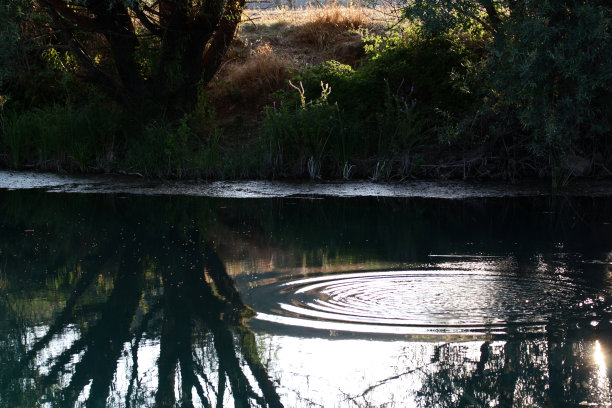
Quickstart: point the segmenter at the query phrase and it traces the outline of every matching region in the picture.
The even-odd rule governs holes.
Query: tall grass
[[[328,84],[321,82],[321,95],[313,100],[307,100],[303,86],[296,86],[300,101],[298,107],[287,102],[279,108],[267,108],[262,131],[266,145],[269,150],[268,163],[274,176],[307,176],[313,179],[325,177],[334,177],[348,179],[353,175],[366,176],[376,179],[387,179],[393,177],[403,178],[409,175],[410,165],[406,160],[412,150],[427,142],[428,134],[422,126],[421,120],[413,104],[388,92],[383,102],[384,108],[371,118],[357,118],[351,113],[340,108],[338,102],[330,103],[329,96],[333,91]]]
[[[59,105],[16,113],[4,110],[0,151],[9,153],[9,165],[18,167],[26,165],[44,169],[95,171],[99,170],[122,171],[150,176],[204,179],[282,177],[402,179],[411,175],[424,146],[440,146],[434,136],[444,118],[453,115],[461,116],[461,109],[470,104],[469,98],[453,84],[452,77],[462,75],[463,50],[447,38],[417,39],[409,30],[385,38],[372,36],[364,39],[351,31],[374,23],[364,9],[330,7],[302,13],[300,20],[283,26],[281,38],[252,42],[253,38],[244,38],[233,57],[225,62],[215,85],[199,93],[208,97],[200,100],[197,109],[175,122],[159,116],[154,108],[136,115],[123,112],[107,101],[98,105],[92,102],[81,106]],[[368,47],[366,55],[356,67],[328,60],[336,46],[356,39]],[[307,50],[318,59],[307,60],[292,56],[297,48]],[[225,109],[224,116],[216,120],[211,97],[216,107]],[[247,115],[249,130],[258,126],[259,133],[245,131],[243,115]],[[216,125],[227,121],[226,135]],[[316,66],[300,67],[315,62]],[[288,86],[290,77],[294,88]]]
[[[0,150],[8,154],[10,168],[34,168],[43,170],[93,172],[104,171],[123,172],[151,177],[218,179],[235,178],[263,178],[269,174],[264,157],[265,151],[257,140],[239,145],[224,139],[221,132],[213,123],[214,112],[210,112],[207,107],[200,107],[177,122],[172,122],[162,117],[151,120],[133,113],[129,115],[107,104],[98,106],[93,104],[80,107],[68,106],[55,106],[23,112],[5,112],[3,116],[4,130],[1,134]]]
[[[107,105],[90,104],[80,107],[54,105],[46,108],[22,112],[7,111],[4,115],[4,127],[1,144],[8,150],[13,167],[19,167],[24,161],[43,169],[76,169],[84,171],[92,167],[97,168],[102,167],[107,160],[113,156],[113,151],[120,124],[124,122],[123,115],[117,108]]]
[[[287,81],[297,69],[296,64],[289,56],[277,54],[270,45],[267,43],[256,48],[242,61],[228,64],[223,71],[222,80],[227,89],[217,84],[217,94],[224,91],[235,100],[242,101],[248,100],[249,103],[266,102],[269,94],[285,87]]]
[[[336,5],[329,5],[325,7],[313,9],[306,13],[305,21],[293,28],[290,34],[298,41],[311,45],[322,47],[328,44],[333,43],[336,38],[351,30],[356,30],[360,28],[369,28],[373,23],[372,17],[368,15],[363,8],[356,8],[344,7]]]

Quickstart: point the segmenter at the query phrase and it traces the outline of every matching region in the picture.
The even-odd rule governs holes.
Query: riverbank
[[[437,35],[425,35],[422,26],[399,19],[401,10],[332,6],[302,10],[248,10],[215,78],[200,93],[197,107],[176,120],[145,106],[123,106],[79,85],[78,70],[67,69],[61,58],[37,72],[33,79],[46,75],[48,82],[39,86],[36,97],[2,95],[0,157],[0,168],[89,174],[124,173],[156,178],[204,180],[281,179],[401,181],[420,179],[492,180],[512,183],[540,178],[558,189],[576,178],[606,179],[612,176],[612,144],[604,124],[582,129],[577,134],[557,128],[555,135],[542,135],[540,127],[552,125],[552,119],[540,117],[540,123],[524,126],[516,103],[503,107],[504,100],[494,101],[490,92],[494,75],[489,64],[492,35],[482,30],[465,31],[458,28]]]
[[[283,198],[352,197],[411,198],[432,198],[458,200],[465,199],[513,197],[544,197],[554,195],[569,197],[612,197],[612,181],[583,179],[574,181],[563,189],[551,190],[550,184],[542,180],[532,180],[519,184],[511,184],[495,182],[437,181],[375,182],[367,181],[331,181],[327,182],[298,180],[290,181],[253,180],[249,181],[202,181],[156,180],[124,175],[76,175],[20,171],[0,171],[0,189],[15,190],[37,189],[57,193],[153,195],[198,196],[228,198]]]

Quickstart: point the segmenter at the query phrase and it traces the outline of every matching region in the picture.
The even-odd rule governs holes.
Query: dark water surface
[[[0,407],[281,407],[533,407],[611,406],[612,374],[612,197],[487,197],[456,200],[407,197],[338,197],[214,198],[197,196],[51,193],[35,190],[0,190]]]

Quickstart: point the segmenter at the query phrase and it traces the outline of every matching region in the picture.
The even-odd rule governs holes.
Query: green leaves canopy
[[[440,0],[433,2],[426,0],[413,0],[404,9],[404,16],[420,24],[423,35],[444,35],[457,30],[480,30],[493,37],[483,63],[474,70],[479,79],[477,92],[481,94],[482,105],[478,106],[476,116],[488,118],[489,123],[484,127],[489,137],[516,137],[523,134],[532,153],[556,161],[570,155],[584,156],[594,162],[611,150],[612,118],[612,6],[603,0]]]

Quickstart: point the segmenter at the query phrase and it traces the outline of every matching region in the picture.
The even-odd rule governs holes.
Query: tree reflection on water
[[[556,321],[540,333],[522,333],[519,326],[503,335],[485,335],[467,339],[433,335],[426,338],[366,339],[319,332],[307,337],[254,332],[246,324],[254,312],[246,305],[237,287],[246,288],[255,275],[243,277],[241,287],[227,271],[228,262],[236,262],[238,248],[276,258],[280,269],[291,270],[291,265],[318,266],[315,254],[338,254],[338,271],[352,262],[432,262],[429,253],[450,254],[476,242],[483,253],[507,255],[506,242],[521,242],[511,250],[518,274],[531,272],[537,267],[566,268],[548,249],[550,231],[540,234],[537,214],[524,229],[496,215],[468,229],[465,222],[476,218],[471,210],[454,211],[451,204],[410,203],[405,205],[362,202],[363,207],[351,207],[340,201],[317,206],[306,203],[302,207],[234,202],[231,210],[224,209],[229,202],[179,198],[124,198],[116,196],[59,195],[0,191],[0,407],[62,406],[113,407],[276,407],[337,406],[372,407],[573,406],[610,404],[612,330],[605,314],[595,316],[597,327],[590,326],[593,316],[585,312],[583,320]],[[569,240],[589,259],[601,259],[601,252],[610,251],[612,238],[598,232],[587,239],[576,238],[569,227]],[[602,288],[610,286],[609,265],[586,266],[583,280]],[[504,229],[510,232],[505,241],[490,239]],[[371,222],[363,228],[363,214],[367,213]],[[303,216],[326,210],[328,216]],[[279,278],[266,271],[270,280]],[[277,260],[292,259],[284,265]]]
[[[549,339],[525,339],[511,338],[504,342],[491,343],[483,342],[480,348],[480,357],[470,363],[440,357],[436,369],[426,377],[419,395],[423,406],[456,407],[489,406],[512,407],[547,406],[558,407],[588,405],[604,406],[610,403],[610,382],[604,371],[602,375],[600,362],[593,360],[595,342],[572,339],[562,336],[549,336]],[[437,352],[437,356],[448,355],[457,355],[456,345],[444,344]]]
[[[25,218],[4,227],[3,246],[10,255],[3,274],[7,287],[1,302],[2,313],[10,318],[4,324],[0,346],[2,355],[1,402],[3,406],[33,406],[49,404],[53,406],[190,406],[220,407],[232,400],[235,407],[281,407],[279,396],[258,356],[254,335],[242,322],[253,313],[243,302],[224,266],[212,246],[206,243],[196,222],[184,222],[182,212],[166,213],[163,218],[135,217],[133,213],[116,211],[113,218],[88,217],[84,223],[78,214],[64,211],[49,219],[52,225]],[[76,235],[79,240],[63,247],[62,235],[68,239]],[[66,215],[76,216],[76,223],[71,223]],[[31,227],[23,229],[23,221]]]

